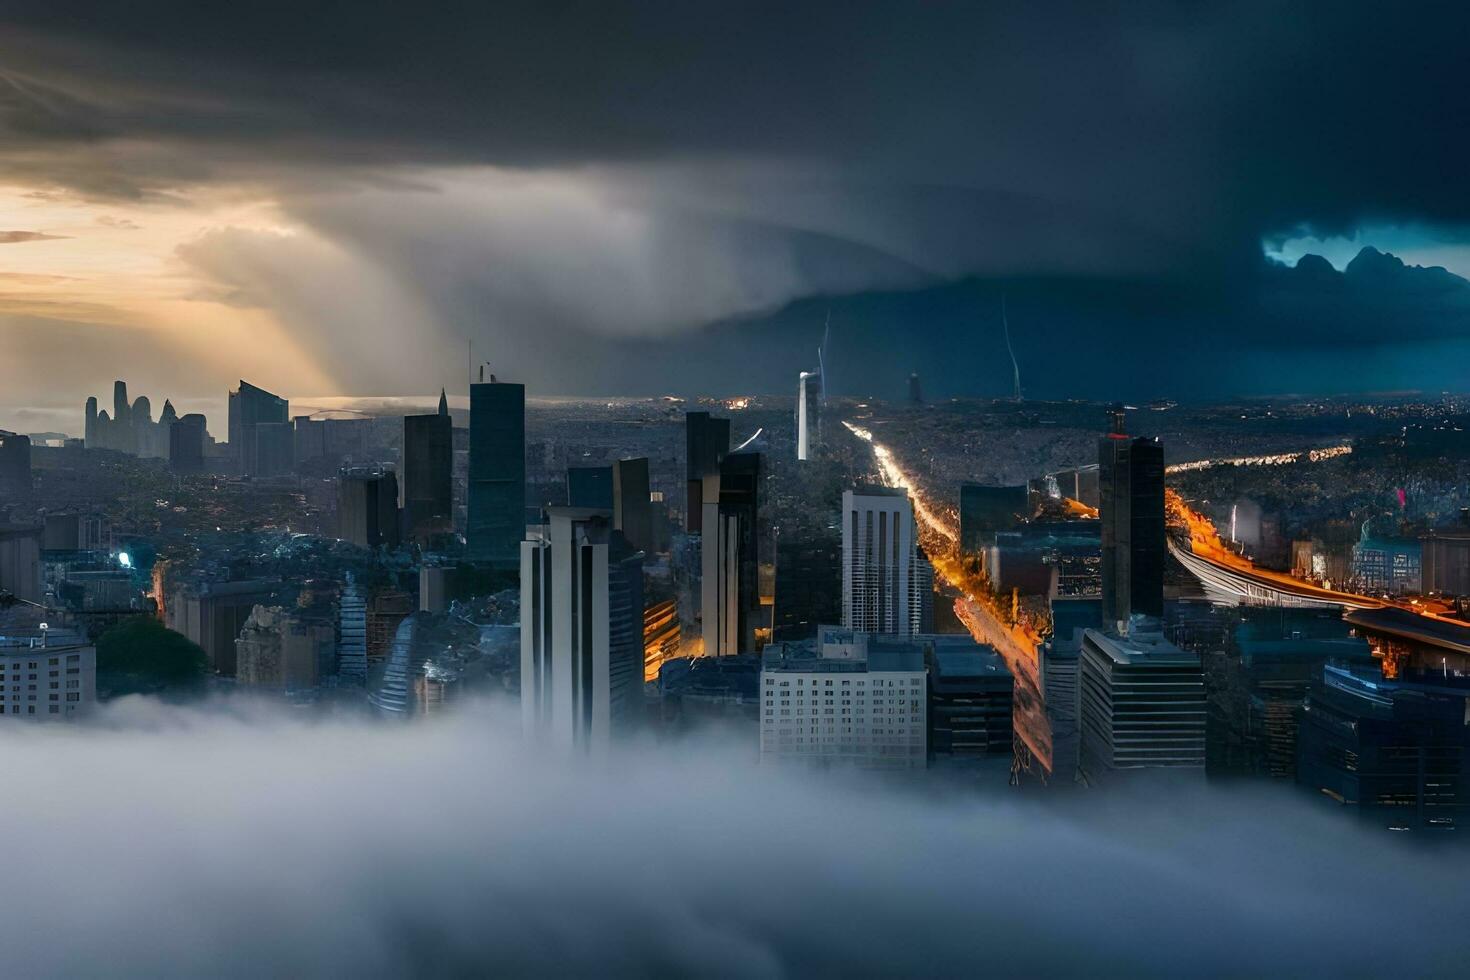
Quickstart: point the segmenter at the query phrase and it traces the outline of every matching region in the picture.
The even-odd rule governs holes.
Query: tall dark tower
[[[923,404],[923,399],[920,379],[918,373],[911,373],[908,380],[908,400],[910,404],[915,405]]]
[[[1163,448],[1157,439],[1141,438],[1131,439],[1124,430],[1123,410],[1119,407],[1110,410],[1111,431],[1099,440],[1100,515],[1102,523],[1102,561],[1103,621],[1109,628],[1124,629],[1132,614],[1162,619],[1163,612],[1163,572],[1166,550],[1164,506],[1164,473]]]
[[[424,542],[432,534],[453,531],[453,437],[451,420],[441,392],[440,411],[433,414],[405,416],[403,438],[403,480],[401,485],[403,518],[407,535]]]
[[[98,448],[100,444],[99,439],[98,414],[98,402],[95,395],[87,398],[85,409],[84,445],[88,448]]]
[[[493,374],[490,381],[471,384],[468,508],[466,534],[469,557],[502,568],[519,568],[520,544],[525,535],[526,521],[525,494],[525,386],[495,381]]]
[[[229,442],[244,475],[273,475],[262,472],[260,445],[263,440],[268,446],[267,463],[281,464],[283,453],[270,451],[283,449],[284,435],[278,430],[270,430],[268,426],[289,424],[289,404],[287,400],[241,380],[237,389],[228,393],[228,426]],[[290,462],[284,466],[289,470]]]
[[[114,403],[112,420],[120,424],[126,424],[130,418],[130,412],[126,382],[118,379],[114,384]]]
[[[685,530],[695,534],[702,530],[704,477],[719,473],[720,460],[730,451],[730,420],[713,418],[706,412],[686,412],[686,507]]]

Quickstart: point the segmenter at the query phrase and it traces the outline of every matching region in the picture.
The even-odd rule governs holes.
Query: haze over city
[[[0,5],[0,744],[10,777],[5,961],[16,976],[1460,976],[1470,950],[1461,921],[1470,819],[1470,380],[1469,11],[1438,5],[843,3],[206,3],[13,0]]]

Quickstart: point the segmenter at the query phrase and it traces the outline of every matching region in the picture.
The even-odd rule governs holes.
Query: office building
[[[525,526],[525,386],[497,381],[493,380],[471,385],[467,548],[470,559],[501,568],[516,568]]]
[[[797,398],[797,461],[808,461],[820,442],[822,379],[820,373],[803,371],[799,375]]]
[[[242,473],[249,476],[270,475],[261,472],[261,464],[258,456],[261,443],[257,438],[256,429],[260,425],[289,424],[289,406],[287,400],[242,380],[237,389],[228,393],[228,439]],[[276,432],[267,436],[265,443],[268,455],[266,462],[274,474],[281,461],[283,449],[279,444],[282,436]],[[284,468],[288,472],[292,466],[289,462]],[[294,445],[291,452],[294,459]]]
[[[567,471],[567,505],[574,508],[612,510],[614,498],[613,485],[613,468],[609,466],[595,466],[591,467],[569,467]]]
[[[1126,632],[1131,615],[1139,615],[1158,621],[1163,617],[1163,571],[1167,552],[1164,505],[1164,458],[1162,445],[1155,439],[1130,439],[1123,430],[1121,408],[1113,411],[1114,431],[1099,439],[1099,454],[1103,616],[1108,628]]]
[[[867,637],[860,656],[822,656],[809,644],[776,643],[767,647],[761,659],[760,690],[760,749],[762,761],[794,761],[884,769],[924,769],[928,729],[925,654],[923,644],[892,637]]]
[[[1084,597],[1054,597],[1050,603],[1053,627],[1052,634],[1038,650],[1038,679],[1043,701],[1045,717],[1051,734],[1051,772],[1069,781],[1077,772],[1079,760],[1078,675],[1083,634],[1089,629],[1101,628],[1101,599],[1096,596]]]
[[[1298,745],[1297,783],[1322,798],[1354,811],[1361,820],[1394,830],[1454,830],[1470,826],[1470,727],[1466,723],[1467,690],[1459,680],[1446,677],[1439,684],[1432,673],[1424,683],[1403,683],[1382,679],[1377,672],[1356,672],[1347,667],[1327,664],[1305,703]]]
[[[0,522],[0,591],[7,592],[28,603],[41,603],[44,597],[41,558],[41,546],[43,527]]]
[[[204,471],[207,429],[205,415],[190,412],[168,426],[169,449],[168,454],[171,469],[178,474],[198,474]]]
[[[968,483],[960,485],[960,550],[967,557],[976,556],[993,543],[997,532],[1014,530],[1030,516],[1029,491],[1026,486],[993,486]]]
[[[1451,596],[1470,596],[1470,531],[1434,532],[1421,538],[1421,571],[1423,592]]]
[[[546,523],[521,543],[521,700],[523,724],[528,737],[561,747],[596,753],[606,752],[613,738],[632,730],[641,715],[645,663],[642,558],[612,526],[610,512],[575,508],[550,508]]]
[[[773,620],[773,638],[777,640],[798,640],[813,637],[819,624],[842,621],[842,545],[840,536],[825,530],[810,532],[783,527],[776,543],[775,590]]]
[[[422,542],[436,534],[453,533],[453,432],[445,395],[441,392],[440,410],[433,414],[405,416],[403,431],[403,460],[402,505],[404,530],[409,538]]]
[[[1202,773],[1205,761],[1206,701],[1200,657],[1170,644],[1162,634],[1135,630],[1125,637],[1091,628],[1083,632],[1078,666],[1079,778],[1086,783],[1102,782],[1118,771],[1160,768],[1199,769]]]
[[[30,720],[69,720],[96,703],[96,650],[80,632],[65,628],[47,628],[46,623],[0,631],[0,716]]]
[[[618,460],[612,465],[612,508],[614,515],[614,527],[622,532],[631,546],[650,555],[656,551],[653,529],[653,509],[651,500],[648,458],[639,457]]]
[[[392,470],[379,466],[343,469],[338,476],[338,537],[364,548],[375,549],[379,547],[394,548],[399,544],[398,492],[396,475]]]
[[[726,455],[720,462],[716,473],[706,477],[701,497],[705,513],[702,523],[701,562],[701,627],[705,655],[719,656],[756,652],[756,631],[761,622],[760,579],[759,489],[761,478],[761,454],[745,452]]]
[[[1421,542],[1415,539],[1369,536],[1365,525],[1363,536],[1352,548],[1352,575],[1355,588],[1363,592],[1402,594],[1420,592],[1422,583],[1422,563]]]
[[[976,642],[967,635],[924,637],[928,662],[928,749],[930,758],[954,763],[984,759],[1004,758],[1008,763],[1012,754],[1012,710],[1014,679],[999,654],[991,647]]]
[[[911,503],[905,490],[875,486],[866,486],[843,492],[843,602],[842,613],[843,625],[850,629],[884,634],[909,635],[926,632],[925,611],[932,618],[932,570],[919,547]]]
[[[718,472],[720,461],[730,448],[730,420],[712,418],[708,412],[686,412],[686,496],[685,531],[691,533],[701,533],[704,513],[704,482],[707,477]]]
[[[32,479],[31,439],[27,436],[0,430],[0,501],[24,501],[30,498],[33,484]]]

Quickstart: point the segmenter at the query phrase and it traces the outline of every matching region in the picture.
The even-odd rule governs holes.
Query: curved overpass
[[[1222,603],[1312,608],[1376,609],[1384,607],[1385,602],[1370,597],[1320,588],[1277,573],[1230,564],[1198,554],[1189,548],[1178,545],[1171,538],[1168,549],[1180,563],[1200,581],[1209,597]]]

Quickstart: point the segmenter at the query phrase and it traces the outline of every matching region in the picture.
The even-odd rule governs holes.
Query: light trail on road
[[[921,498],[919,488],[899,466],[888,448],[876,442],[871,431],[844,420],[842,424],[858,438],[870,444],[886,486],[907,490],[917,516],[928,529],[946,539],[951,543],[957,542],[958,534]]]

